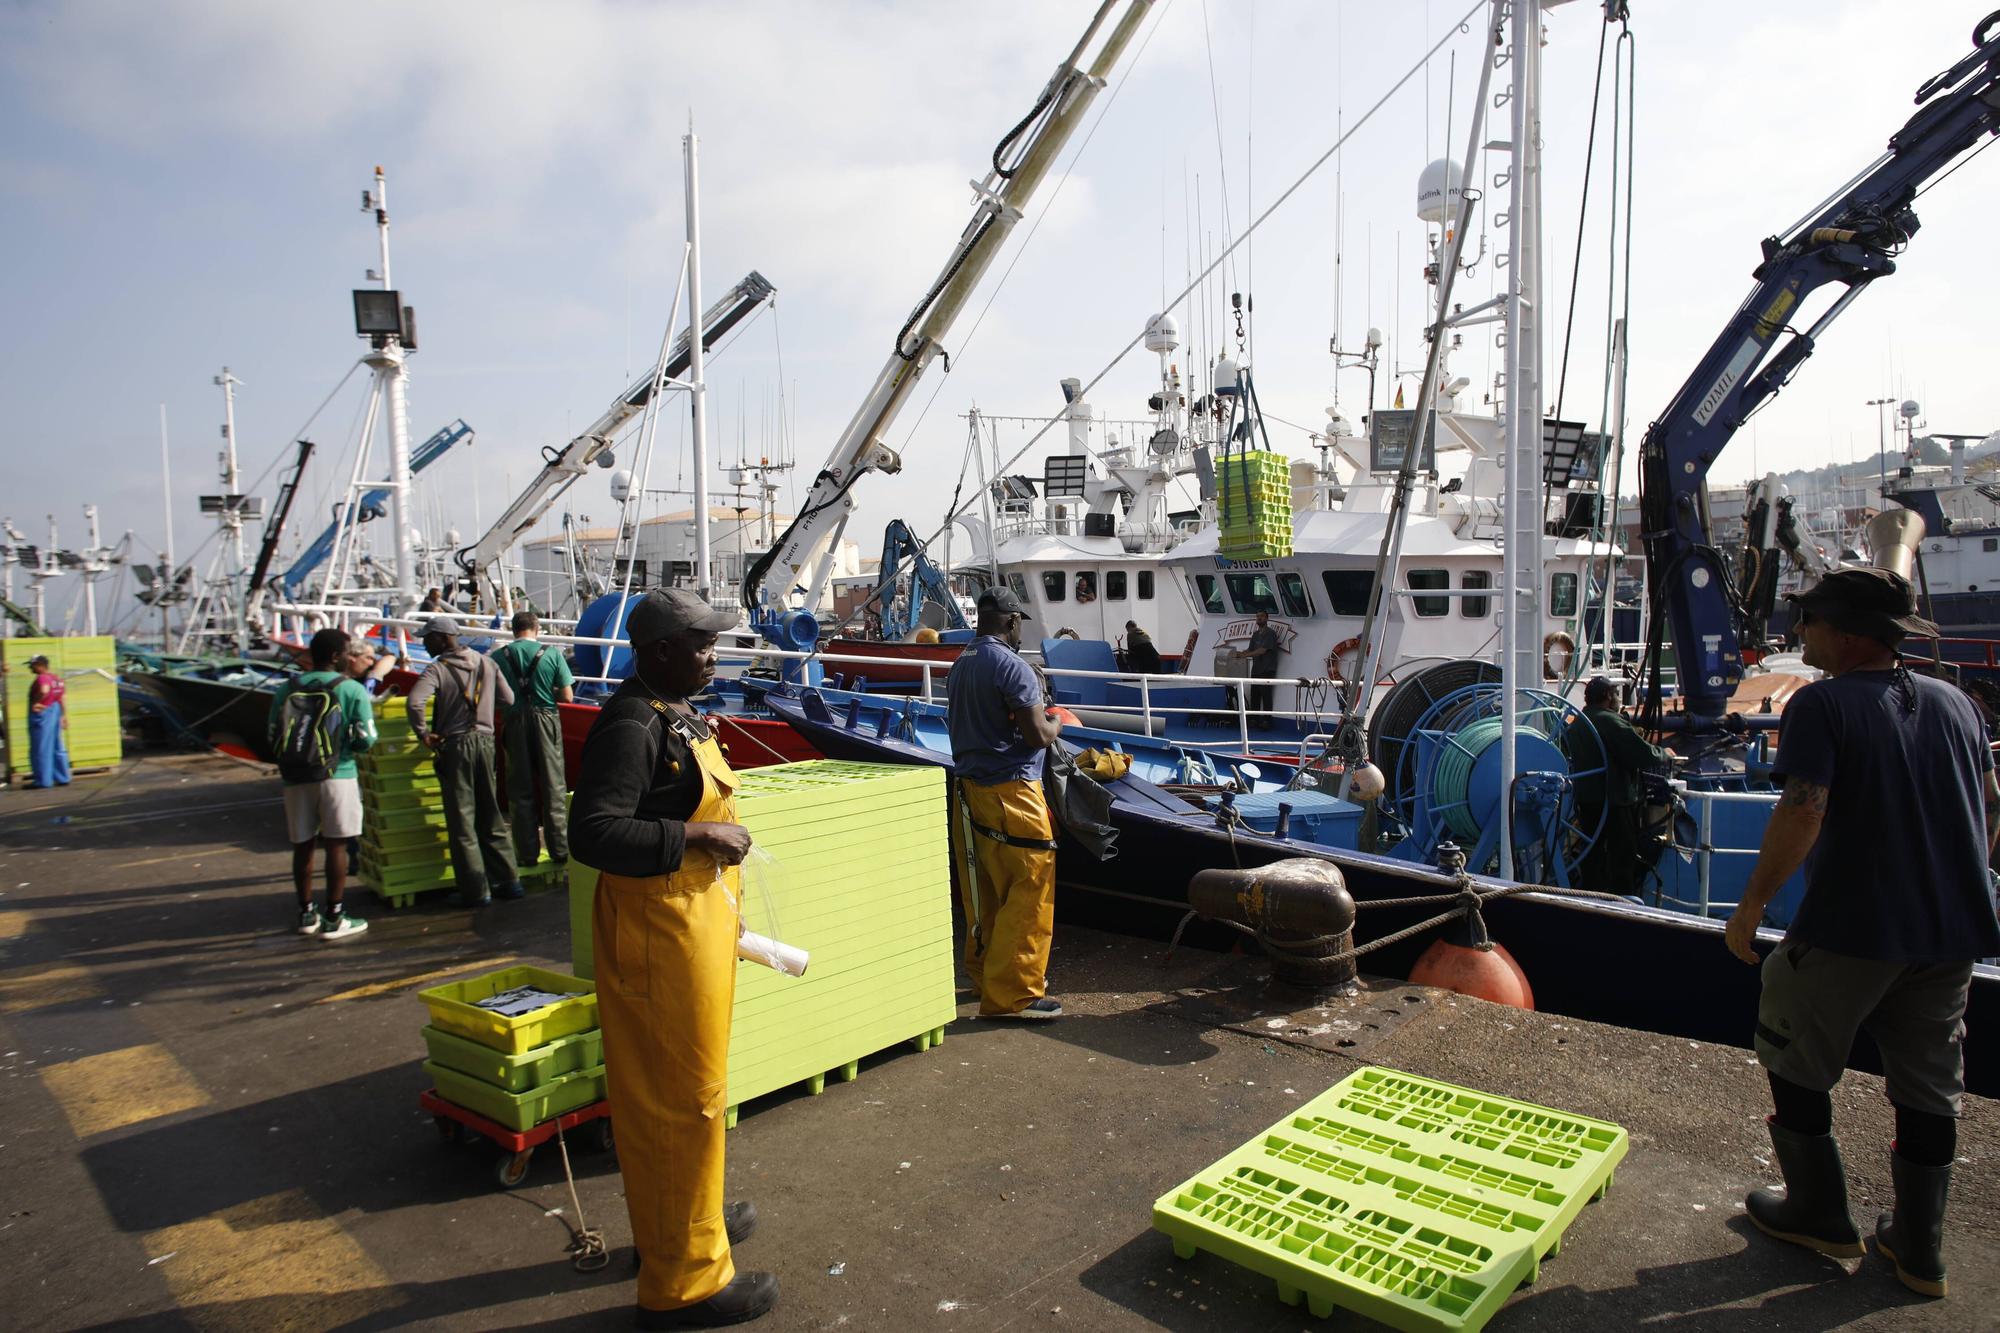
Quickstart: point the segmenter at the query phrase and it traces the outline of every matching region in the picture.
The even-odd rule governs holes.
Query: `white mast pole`
[[[395,602],[405,611],[417,601],[415,559],[411,539],[412,493],[406,387],[407,371],[404,351],[398,335],[385,335],[366,361],[375,371],[382,391],[388,430],[392,527],[394,531]],[[382,167],[376,166],[372,199],[377,224],[380,259],[379,278],[382,290],[394,290],[390,262],[390,223],[386,200],[386,178]]]
[[[162,652],[171,650],[170,611],[168,600],[176,583],[177,572],[174,555],[173,510],[167,417],[165,406],[162,402],[159,406],[163,487],[163,507],[165,523],[165,548],[163,554],[163,572],[167,586],[162,595],[160,608],[162,619]]]
[[[97,573],[95,567],[101,558],[98,510],[94,504],[85,504],[84,509],[89,535],[89,545],[82,573],[84,589],[85,611],[85,636],[95,637],[97,633],[97,622],[95,588]]]
[[[1541,189],[1539,96],[1541,36],[1540,0],[1513,0],[1510,21],[1512,167],[1510,189],[1506,314],[1506,376],[1503,597],[1501,768],[1504,780],[1500,814],[1499,876],[1513,878],[1512,782],[1517,771],[1517,721],[1522,692],[1539,681],[1540,584],[1543,576],[1541,325],[1540,195]]]
[[[690,353],[688,376],[691,400],[692,456],[696,542],[695,576],[697,593],[706,600],[711,594],[711,544],[705,424],[705,394],[702,299],[700,273],[698,175],[698,144],[690,116],[688,132],[684,139],[687,246],[687,301]]]
[[[227,532],[230,555],[229,580],[229,615],[236,629],[239,648],[248,647],[244,642],[246,627],[243,620],[244,600],[235,584],[246,572],[243,544],[239,470],[234,426],[233,389],[242,383],[225,366],[212,382],[223,389],[225,404],[225,421],[222,428],[224,448],[221,458],[221,476],[224,494],[220,521]]]

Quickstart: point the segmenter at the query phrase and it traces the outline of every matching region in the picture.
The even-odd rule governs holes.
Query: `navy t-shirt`
[[[1983,722],[1971,700],[1954,686],[1932,678],[1863,670],[1809,684],[1785,704],[1775,773],[1828,787],[1828,805],[1819,836],[1806,862],[1807,891],[1785,938],[1852,956],[1903,963],[1958,961],[1990,956],[2000,950],[2000,928],[1990,896],[1983,812],[1983,775],[1994,767]],[[1900,679],[1915,688],[1915,709]]]
[[[1042,773],[1044,751],[1022,738],[1012,722],[1013,711],[1043,703],[1043,687],[1030,666],[1000,638],[981,635],[959,656],[948,675],[948,726],[957,776],[984,785],[1016,780],[1038,780]]]

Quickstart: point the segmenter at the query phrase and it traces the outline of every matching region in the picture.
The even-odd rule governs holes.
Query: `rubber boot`
[[[1892,1151],[1891,1160],[1896,1208],[1879,1214],[1876,1234],[1877,1248],[1894,1266],[1899,1280],[1910,1290],[1929,1297],[1946,1296],[1946,1275],[1941,1251],[1943,1223],[1952,1166],[1930,1166],[1913,1163]]]
[[[1784,1193],[1766,1187],[1754,1191],[1746,1198],[1746,1210],[1754,1224],[1771,1236],[1841,1259],[1862,1257],[1866,1251],[1849,1210],[1844,1166],[1833,1135],[1803,1135],[1786,1129],[1767,1116],[1767,1125],[1786,1185]]]
[[[775,1275],[767,1272],[739,1273],[720,1291],[705,1300],[689,1306],[665,1311],[637,1307],[635,1324],[642,1329],[668,1329],[729,1326],[754,1320],[769,1312],[778,1302],[778,1284]]]

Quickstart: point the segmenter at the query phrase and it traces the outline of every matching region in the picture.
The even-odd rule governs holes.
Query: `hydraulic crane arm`
[[[945,613],[947,629],[967,629],[964,615],[951,591],[945,575],[929,560],[925,546],[901,519],[894,519],[886,526],[880,568],[881,576],[874,597],[878,603],[884,640],[900,641],[920,628],[922,610],[927,601],[938,603]],[[907,569],[911,581],[907,601],[898,596],[899,571]]]
[[[267,593],[265,582],[295,499],[299,485],[315,447],[314,441],[302,439],[297,442],[298,453],[292,468],[279,487],[273,514],[267,526],[248,585],[252,617],[261,619],[261,609]]]
[[[1704,493],[1708,471],[1744,421],[1786,384],[1813,351],[1818,337],[1870,283],[1895,271],[1894,258],[1919,228],[1912,204],[1924,184],[1939,177],[2000,129],[2000,10],[1974,28],[1974,51],[1921,86],[1915,98],[1920,108],[1890,140],[1885,154],[1817,211],[1783,236],[1766,239],[1753,290],[1644,438],[1640,456],[1641,522],[1653,598],[1651,634],[1670,631],[1686,711],[1695,718],[1720,719],[1742,673],[1739,631],[1739,597],[1726,562],[1710,542]],[[1812,326],[1801,333],[1791,322],[1807,296],[1831,282],[1846,288]]]
[[[614,401],[594,423],[560,450],[544,449],[545,466],[476,543],[458,552],[457,561],[469,576],[489,578],[498,596],[501,582],[488,572],[524,533],[531,529],[563,493],[610,449],[617,431],[645,409],[653,394],[655,371],[650,369]],[[776,295],[774,285],[754,270],[702,313],[703,348],[707,349]],[[666,366],[667,379],[677,379],[686,374],[691,358],[691,338],[686,330],[675,341]]]
[[[1103,0],[1083,37],[1047,83],[1029,113],[1000,140],[992,156],[992,170],[974,184],[975,209],[938,276],[899,331],[886,364],[832,450],[799,513],[772,548],[745,572],[742,601],[754,616],[766,621],[785,610],[794,591],[804,593],[803,610],[815,611],[827,583],[837,542],[854,505],[850,490],[860,477],[874,471],[898,472],[902,460],[882,439],[933,359],[943,353],[942,342],[1023,213],[1023,209],[1067,143],[1150,8],[1153,0],[1130,0],[1086,71],[1081,62],[1121,0]]]

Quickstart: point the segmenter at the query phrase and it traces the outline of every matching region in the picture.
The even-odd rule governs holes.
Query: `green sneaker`
[[[368,926],[367,920],[345,913],[330,916],[319,937],[324,941],[337,941],[351,939],[367,932]]]
[[[300,935],[314,935],[320,933],[322,926],[322,919],[319,913],[313,908],[309,907],[301,911],[297,919],[296,930]]]

